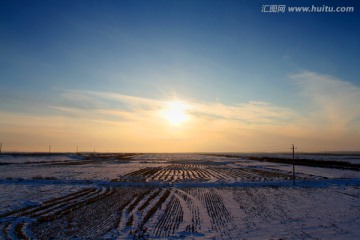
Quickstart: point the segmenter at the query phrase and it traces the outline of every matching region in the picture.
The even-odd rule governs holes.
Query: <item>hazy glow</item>
[[[189,106],[186,104],[182,102],[178,101],[172,101],[167,103],[165,109],[162,110],[161,115],[172,125],[177,126],[181,125],[189,120],[189,116],[187,113]]]
[[[288,78],[295,83],[298,98],[304,99],[309,107],[306,111],[269,102],[259,101],[238,102],[234,104],[217,101],[205,101],[183,97],[184,100],[164,98],[154,98],[110,92],[71,90],[63,90],[53,93],[59,95],[62,100],[54,104],[44,104],[48,114],[20,113],[0,110],[0,129],[3,151],[47,151],[50,144],[52,151],[74,151],[79,147],[80,151],[100,151],[170,152],[280,151],[289,151],[289,143],[295,143],[301,151],[347,150],[357,149],[360,138],[360,88],[344,80],[312,72],[301,72]]]

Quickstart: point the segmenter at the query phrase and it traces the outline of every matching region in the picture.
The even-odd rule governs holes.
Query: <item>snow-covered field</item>
[[[256,161],[238,157],[192,154],[158,154],[78,156],[72,155],[14,155],[0,155],[0,239],[166,239],[173,238],[196,239],[360,239],[360,171],[300,166],[296,166],[296,186],[292,185],[292,166],[284,164]]]
[[[360,164],[360,157],[359,153],[327,153],[323,154],[305,153],[296,153],[295,158],[296,159],[306,159],[313,160],[330,161],[349,162],[355,164]],[[284,154],[262,153],[252,153],[250,154],[233,154],[231,155],[238,156],[238,155],[245,156],[267,157],[280,158],[292,158],[292,154],[288,154],[282,153]]]

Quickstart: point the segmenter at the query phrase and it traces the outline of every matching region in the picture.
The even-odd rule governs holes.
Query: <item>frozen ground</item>
[[[356,164],[360,164],[360,157],[359,153],[348,153],[344,152],[346,153],[326,153],[322,154],[308,153],[296,153],[295,159],[301,159],[316,160],[329,161],[333,161],[348,162]],[[279,154],[267,153],[257,153],[253,154],[232,154],[230,155],[239,156],[250,156],[263,157],[284,158],[292,158],[292,155],[288,153],[287,154],[283,153],[284,154],[277,153]]]
[[[20,183],[0,184],[0,199],[1,203],[0,208],[0,214],[13,210],[24,207],[31,206],[35,206],[40,204],[44,201],[54,198],[62,196],[74,192],[79,191],[84,186],[57,184],[59,185],[54,186],[54,184],[35,184],[34,182],[29,184],[24,183]]]
[[[246,158],[190,154],[163,154],[113,155],[109,154],[96,156],[48,155],[1,155],[0,160],[0,198],[0,239],[167,239],[171,238],[200,239],[360,239],[360,171],[301,166],[296,166],[297,186],[292,185],[292,166],[284,164],[250,160]]]

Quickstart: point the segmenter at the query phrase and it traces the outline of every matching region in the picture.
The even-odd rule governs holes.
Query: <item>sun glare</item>
[[[171,125],[178,126],[184,123],[189,120],[189,116],[187,113],[188,108],[189,110],[189,106],[186,104],[182,102],[178,101],[170,101],[172,102],[168,102],[165,108],[162,112],[162,115]]]

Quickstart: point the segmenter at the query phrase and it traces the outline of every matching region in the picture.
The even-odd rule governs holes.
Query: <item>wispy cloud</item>
[[[312,110],[308,116],[306,116],[308,120],[312,121],[316,128],[331,130],[354,130],[354,124],[360,127],[360,88],[354,85],[349,82],[338,79],[331,76],[323,75],[311,72],[304,72],[299,74],[293,75],[291,77],[297,84],[300,89],[300,94],[307,99],[312,107]]]
[[[105,103],[109,103],[113,101],[129,104],[135,106],[156,106],[161,105],[161,101],[147,98],[140,97],[121,94],[117,93],[109,92],[91,91],[70,90],[62,90],[62,96],[66,99],[81,102],[88,103],[92,103],[93,107],[100,106]]]
[[[194,104],[195,108],[195,112],[207,115],[211,118],[212,117],[218,118],[222,118],[240,121],[244,123],[253,125],[260,124],[271,124],[280,125],[296,117],[297,113],[291,109],[274,105],[270,103],[255,101],[251,101],[247,103],[242,103],[234,105],[227,105],[219,103],[212,103]]]
[[[241,103],[232,105],[228,105],[217,102],[213,103],[206,103],[200,102],[188,101],[185,103],[189,105],[188,114],[193,115],[193,117],[203,117],[209,119],[227,119],[236,121],[240,121],[247,124],[274,124],[278,125],[296,117],[297,113],[291,109],[264,102],[256,101],[252,101],[245,103]],[[74,91],[67,91],[62,95],[66,98],[80,103],[79,106],[93,106],[92,111],[103,113],[118,115],[125,115],[130,116],[122,113],[127,112],[135,114],[144,114],[144,112],[152,112],[160,110],[165,107],[167,102],[174,100],[175,99],[168,99],[158,100],[109,92],[79,91]],[[67,112],[76,112],[74,107],[54,106],[54,108]],[[122,114],[118,114],[121,108]]]
[[[310,72],[304,72],[289,76],[295,83],[299,94],[310,107],[306,112],[299,109],[280,106],[269,102],[253,101],[228,104],[217,102],[205,102],[193,100],[174,98],[155,99],[110,92],[67,90],[60,91],[61,98],[56,105],[53,100],[48,106],[51,110],[47,114],[35,115],[28,113],[0,112],[0,132],[6,137],[30,142],[33,136],[43,145],[50,141],[54,144],[72,145],[83,144],[92,147],[98,146],[118,150],[119,145],[125,151],[258,151],[267,150],[286,151],[289,143],[297,143],[302,150],[353,149],[358,145],[360,138],[360,88],[350,83],[333,77]],[[170,102],[175,100],[181,101],[187,105],[186,112],[189,116],[189,121],[182,125],[175,127],[168,123],[161,114]]]

